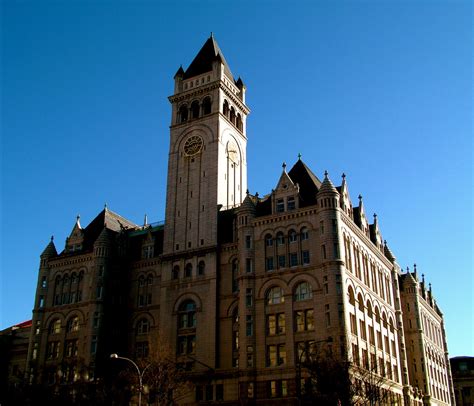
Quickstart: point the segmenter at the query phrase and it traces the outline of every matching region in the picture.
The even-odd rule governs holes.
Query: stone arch
[[[200,296],[193,292],[188,292],[180,295],[176,300],[173,307],[173,313],[176,314],[181,304],[188,300],[193,300],[196,304],[196,311],[198,312],[202,310],[202,302]]]

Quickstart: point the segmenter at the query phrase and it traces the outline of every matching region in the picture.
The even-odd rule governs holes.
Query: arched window
[[[380,324],[380,313],[378,307],[376,307],[375,310],[375,318],[376,322]]]
[[[307,240],[309,239],[309,235],[308,230],[306,227],[303,227],[300,232],[301,238],[302,241]]]
[[[59,319],[55,319],[50,323],[49,332],[51,334],[59,334],[61,330],[61,322]]]
[[[179,265],[175,265],[173,268],[172,273],[172,279],[178,279],[179,277],[179,272],[180,270]]]
[[[205,271],[205,262],[201,260],[198,265],[198,275],[200,276],[204,275]]]
[[[370,319],[371,318],[373,317],[372,306],[370,302],[371,301],[367,301],[367,315]]]
[[[149,274],[147,278],[147,285],[152,285],[153,283],[153,275]]]
[[[312,289],[311,285],[307,282],[302,282],[297,285],[297,286],[295,290],[294,299],[296,301],[301,301],[311,299],[313,295],[312,294]]]
[[[205,97],[202,104],[203,114],[204,115],[206,115],[211,113],[211,101],[210,97],[206,97],[206,99]]]
[[[223,113],[227,118],[229,115],[229,105],[227,101],[228,100],[224,100],[223,107]]]
[[[276,237],[277,241],[277,245],[283,245],[284,243],[284,234],[282,232],[278,232]]]
[[[240,113],[238,113],[236,119],[236,127],[240,130],[242,130],[243,126],[242,125],[242,119]]]
[[[230,120],[235,126],[235,117],[236,119],[235,109],[232,107],[231,106],[230,113]]]
[[[145,284],[145,277],[142,275],[141,275],[138,280],[138,283],[139,287],[143,287]]]
[[[188,109],[186,105],[182,105],[179,110],[179,122],[182,123],[186,122],[188,119]]]
[[[355,298],[354,291],[352,287],[353,286],[349,286],[348,291],[349,298],[349,302],[350,304],[355,306]]]
[[[73,332],[75,332],[79,330],[79,319],[77,316],[73,316],[75,317],[70,318],[67,323],[67,331],[68,333]]]
[[[187,277],[191,277],[192,275],[192,265],[191,263],[187,263],[185,267],[185,275],[183,276]]]
[[[195,353],[196,337],[196,305],[194,301],[190,300],[186,300],[178,307],[178,342],[177,351],[178,355],[192,354]]]
[[[199,113],[200,109],[199,102],[197,101],[193,101],[193,102],[191,105],[191,117],[194,119],[199,118]]]
[[[284,303],[284,298],[283,291],[281,287],[276,286],[272,288],[267,292],[266,303],[269,305],[275,304]]]
[[[357,298],[358,302],[358,306],[360,311],[363,312],[364,312],[364,301],[361,294],[359,293]]]
[[[394,325],[392,317],[389,317],[389,327],[391,332],[394,333]]]
[[[295,230],[290,230],[288,235],[289,243],[293,243],[297,241],[297,234]]]
[[[273,245],[273,239],[271,234],[267,234],[265,237],[265,245],[268,247]]]
[[[144,318],[142,318],[137,322],[136,331],[137,334],[145,334],[149,333],[150,329],[150,324],[148,320]]]

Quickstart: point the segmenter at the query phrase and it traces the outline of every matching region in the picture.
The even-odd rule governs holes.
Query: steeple
[[[57,256],[57,251],[55,247],[54,241],[54,237],[52,236],[50,241],[43,251],[40,256],[42,259],[46,259],[48,258]]]
[[[184,80],[212,71],[213,67],[213,62],[218,61],[224,65],[224,72],[230,79],[234,80],[231,72],[226,60],[212,33],[184,73],[183,78]]]

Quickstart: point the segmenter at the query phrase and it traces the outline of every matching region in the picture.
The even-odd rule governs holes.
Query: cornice
[[[289,213],[273,215],[266,216],[262,218],[263,217],[256,217],[253,221],[253,226],[259,226],[272,223],[289,220],[306,216],[314,214],[317,214],[317,209],[314,207],[310,209],[302,209]]]
[[[352,219],[345,214],[342,210],[340,210],[341,218],[343,222],[358,238],[364,242],[366,247],[376,256],[383,262],[390,271],[395,265],[389,261],[378,249],[374,244],[360,229],[352,220]]]
[[[49,264],[50,268],[58,268],[64,266],[76,264],[80,263],[89,262],[93,260],[93,256],[92,255],[88,255],[86,256],[80,256],[72,258],[70,257],[66,259],[60,258],[56,258],[49,261],[51,261]]]

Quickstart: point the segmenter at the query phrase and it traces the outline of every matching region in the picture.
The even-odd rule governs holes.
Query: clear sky
[[[420,274],[424,273],[445,316],[450,355],[473,355],[473,127],[473,31],[472,1],[255,1],[21,1],[5,0],[1,2],[2,19],[1,92],[1,288],[0,329],[31,318],[40,254],[54,234],[57,249],[61,251],[79,213],[84,227],[108,204],[108,208],[141,225],[146,212],[150,221],[164,220],[170,105],[166,97],[173,93],[173,77],[181,63],[185,69],[213,31],[235,77],[241,76],[247,87],[247,103],[252,111],[248,121],[248,167],[250,192],[269,193],[279,179],[283,160],[291,167],[300,152],[304,161],[321,179],[326,169],[336,186],[345,171],[353,204],[361,193],[368,213],[377,212],[382,234],[404,269],[416,262]]]

